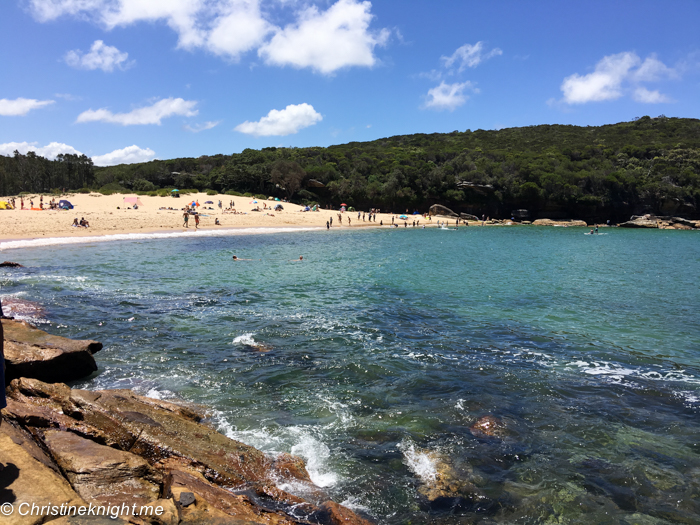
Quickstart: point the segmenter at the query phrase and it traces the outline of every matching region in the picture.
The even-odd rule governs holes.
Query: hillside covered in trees
[[[20,155],[0,158],[0,194],[46,191],[60,187],[100,189],[104,192],[159,192],[166,195],[171,188],[209,190],[223,193],[274,196],[300,202],[315,202],[336,207],[344,202],[359,208],[378,207],[385,211],[425,210],[436,202],[461,212],[507,218],[513,209],[528,209],[532,218],[581,218],[589,220],[627,220],[631,214],[651,213],[699,218],[700,214],[700,120],[659,117],[596,127],[546,125],[518,128],[398,136],[360,143],[356,142],[328,147],[247,149],[239,154],[183,158],[101,168],[81,157],[65,156],[55,161]]]

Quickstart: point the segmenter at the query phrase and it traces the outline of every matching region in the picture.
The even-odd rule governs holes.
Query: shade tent
[[[142,206],[142,203],[138,197],[124,197],[123,200],[125,205],[129,204],[134,205]]]
[[[59,203],[59,208],[64,209],[73,209],[74,207],[69,201],[65,200],[60,200]]]

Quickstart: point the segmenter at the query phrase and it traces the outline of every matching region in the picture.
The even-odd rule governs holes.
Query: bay
[[[213,423],[224,433],[273,454],[284,450],[304,457],[313,480],[337,500],[381,523],[455,523],[464,518],[502,523],[547,521],[616,522],[699,521],[700,459],[700,326],[698,322],[700,254],[697,232],[602,229],[600,235],[585,235],[586,228],[491,227],[445,230],[412,228],[294,232],[155,239],[145,235],[131,241],[26,247],[5,252],[28,268],[0,273],[0,293],[42,303],[46,310],[45,330],[69,337],[98,339],[106,346],[97,356],[100,372],[74,385],[83,388],[130,388],[152,397],[181,399],[210,406]],[[453,493],[430,504],[424,492],[449,471],[459,480]],[[496,416],[506,430],[491,438],[470,430],[479,417]],[[233,255],[252,260],[233,262]]]

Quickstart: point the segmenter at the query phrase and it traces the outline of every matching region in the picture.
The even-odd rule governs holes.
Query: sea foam
[[[214,237],[288,232],[313,231],[323,229],[318,227],[308,228],[246,228],[211,230],[198,230],[167,232],[112,234],[97,236],[75,237],[60,237],[28,239],[0,242],[0,251],[22,248],[44,247],[44,246],[80,244],[102,242],[145,240],[166,239],[174,239],[194,237]]]

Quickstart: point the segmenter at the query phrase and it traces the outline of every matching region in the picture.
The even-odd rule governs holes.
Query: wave
[[[218,230],[203,230],[168,232],[110,234],[106,235],[81,237],[61,237],[29,239],[0,242],[0,251],[24,248],[42,247],[47,246],[104,242],[184,238],[195,237],[212,237],[248,235],[271,233],[294,232],[323,230],[319,227],[299,227],[283,228],[260,227],[256,228],[245,228]]]

